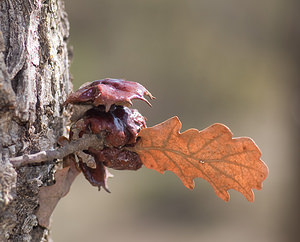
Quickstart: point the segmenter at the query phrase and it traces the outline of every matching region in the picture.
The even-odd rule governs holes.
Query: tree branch
[[[91,135],[87,135],[87,134],[76,140],[72,141],[68,143],[62,147],[55,149],[43,151],[33,154],[26,154],[22,156],[11,158],[10,157],[10,161],[15,168],[17,168],[25,165],[30,164],[40,163],[44,161],[56,159],[61,159],[68,155],[78,151],[86,150],[91,147],[94,148],[98,149],[102,149],[103,147],[104,140],[104,136],[100,134],[100,135],[93,134]]]

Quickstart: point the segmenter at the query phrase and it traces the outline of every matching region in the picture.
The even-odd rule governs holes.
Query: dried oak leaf
[[[254,201],[254,195],[252,189],[262,189],[262,183],[266,178],[268,174],[268,167],[260,160],[261,154],[259,149],[253,141],[249,138],[232,138],[232,134],[230,130],[222,124],[215,124],[201,131],[194,129],[190,129],[182,133],[179,132],[181,128],[181,123],[176,116],[166,121],[153,127],[143,129],[139,134],[140,138],[135,146],[131,150],[138,153],[143,164],[147,167],[162,173],[167,170],[174,172],[181,180],[186,187],[190,189],[194,189],[194,183],[193,179],[198,177],[207,180],[212,186],[219,197],[226,201],[230,198],[227,190],[234,189],[240,192],[250,201]]]
[[[104,105],[107,113],[113,104],[117,105],[126,106],[132,106],[132,99],[139,99],[144,101],[151,106],[150,102],[143,95],[149,96],[150,100],[154,98],[151,94],[145,87],[138,83],[124,80],[122,79],[115,79],[107,78],[102,80],[97,80],[87,84],[85,84],[81,87],[75,92],[69,95],[67,99],[64,104],[65,105],[69,103],[76,104],[91,104],[95,106]]]
[[[39,224],[43,227],[49,228],[50,222],[50,218],[59,200],[66,195],[69,191],[71,185],[76,177],[80,172],[75,165],[75,161],[71,160],[70,162],[70,166],[64,168],[56,171],[55,175],[55,179],[56,183],[50,186],[41,187],[39,193],[39,207],[36,214]],[[68,158],[69,159],[73,158],[70,155]]]

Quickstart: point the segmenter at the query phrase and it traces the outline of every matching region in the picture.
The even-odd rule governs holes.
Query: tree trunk
[[[38,194],[40,187],[53,183],[53,172],[54,162],[52,161],[38,165],[26,166],[15,170],[9,162],[9,157],[32,153],[56,147],[58,137],[63,135],[69,114],[61,105],[72,88],[69,78],[69,63],[67,45],[67,41],[69,34],[69,24],[62,0],[0,0],[0,141],[0,241],[49,241],[49,230],[39,225],[35,214],[39,205]]]

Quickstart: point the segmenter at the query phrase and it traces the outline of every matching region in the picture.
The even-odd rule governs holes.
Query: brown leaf
[[[217,195],[225,201],[229,201],[229,195],[227,190],[234,189],[240,192],[250,201],[254,201],[254,195],[252,189],[262,189],[262,183],[266,178],[268,174],[268,167],[260,160],[261,154],[259,149],[253,141],[249,138],[232,138],[232,134],[230,130],[222,124],[215,124],[201,131],[194,129],[190,129],[182,133],[179,132],[181,128],[181,124],[177,116],[153,127],[143,129],[139,134],[140,139],[132,150],[138,153],[144,165],[161,173],[167,170],[174,172],[182,181],[185,186],[190,189],[194,189],[194,183],[193,179],[199,177],[208,181],[213,187]]]
[[[104,105],[107,112],[113,104],[125,106],[132,106],[132,99],[139,99],[144,101],[151,106],[147,99],[144,98],[144,94],[148,96],[152,99],[154,98],[148,90],[140,84],[135,82],[128,81],[121,79],[116,79],[106,78],[106,79],[94,81],[90,83],[84,85],[78,90],[74,93],[70,94],[66,101],[65,101],[64,105],[70,103],[92,104],[95,106]]]
[[[44,227],[49,228],[50,218],[59,200],[66,195],[69,191],[71,185],[76,177],[80,173],[77,169],[74,162],[70,162],[71,165],[60,170],[57,170],[55,174],[55,179],[56,183],[54,185],[50,186],[41,187],[39,193],[39,207],[36,215],[38,219],[40,225]]]

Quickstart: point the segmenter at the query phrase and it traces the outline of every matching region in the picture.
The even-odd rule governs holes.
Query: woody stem
[[[83,137],[76,140],[70,142],[63,146],[56,149],[54,149],[43,151],[33,154],[26,154],[21,156],[10,158],[10,161],[15,168],[17,168],[28,164],[32,164],[41,163],[41,162],[55,159],[61,159],[68,155],[73,153],[77,151],[86,150],[91,147],[96,148],[103,148],[104,139],[102,135],[99,135],[94,134],[90,135],[83,135]]]

